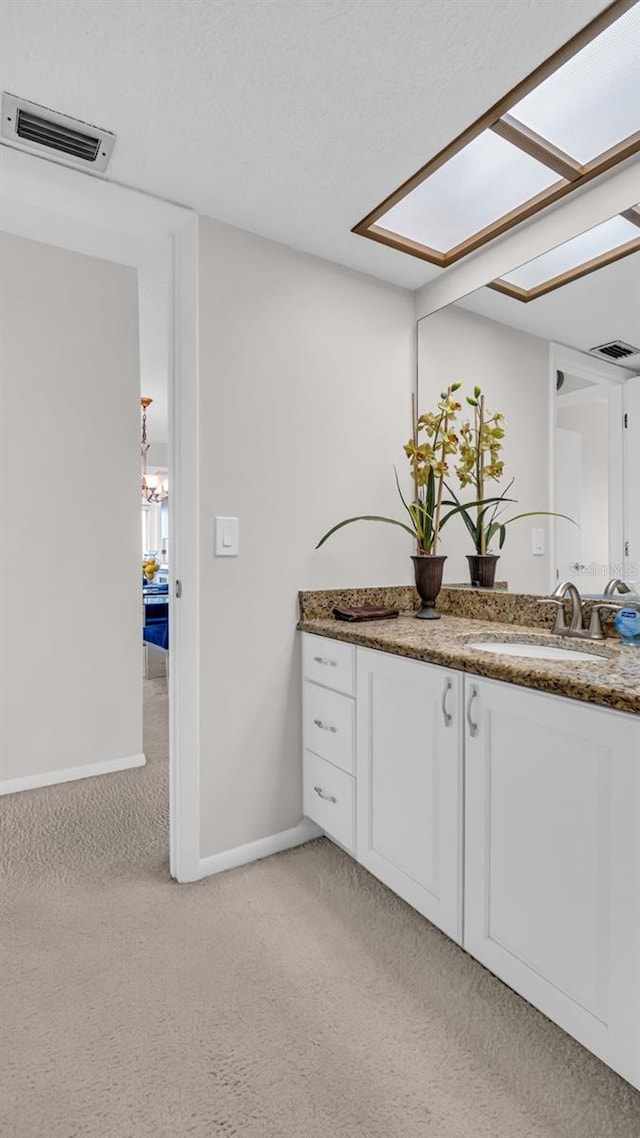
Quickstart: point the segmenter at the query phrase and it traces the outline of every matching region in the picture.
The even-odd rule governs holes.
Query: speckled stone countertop
[[[316,615],[318,605],[308,605],[312,612],[305,616],[304,595],[301,600],[302,618],[297,626],[302,631],[405,657],[417,659],[462,671],[634,714],[640,714],[640,650],[623,646],[611,639],[598,642],[566,639],[555,636],[543,627],[535,629],[528,625],[476,619],[444,613],[439,621],[419,621],[407,610],[395,619],[358,623],[338,622],[326,612]],[[500,641],[506,639],[571,648],[602,658],[591,662],[530,659],[483,652],[469,647],[469,642]],[[332,603],[356,604],[365,602],[359,591],[331,592]],[[396,590],[380,590],[380,601],[371,600],[371,590],[365,590],[371,603],[391,603]],[[316,598],[321,594],[307,594]]]

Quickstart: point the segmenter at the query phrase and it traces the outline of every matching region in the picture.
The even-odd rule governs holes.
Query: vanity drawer
[[[350,852],[355,853],[355,779],[309,751],[304,751],[303,799],[304,814],[317,823],[328,836],[332,837]]]
[[[348,774],[355,774],[355,703],[352,698],[329,690],[305,680],[303,694],[303,744],[305,748],[328,760]]]
[[[355,649],[353,645],[323,637],[319,637],[311,634],[303,634],[303,666],[305,678],[348,695],[355,695]]]

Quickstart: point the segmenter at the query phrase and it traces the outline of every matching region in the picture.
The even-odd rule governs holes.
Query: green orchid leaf
[[[411,518],[417,540],[419,544],[422,544],[423,536],[423,526],[418,503],[413,502],[408,505],[409,513]]]
[[[397,470],[396,466],[394,464],[394,472],[397,489],[402,502],[410,517],[414,520],[411,510],[403,494],[401,487]]]
[[[429,472],[426,490],[426,510],[430,518],[432,519],[434,515],[434,509],[436,497],[436,484],[435,475],[432,468]]]
[[[501,497],[494,499],[484,499],[477,504],[485,507],[480,510],[479,518],[483,519],[485,514],[493,507],[494,511],[499,509],[500,505],[504,503],[512,503],[516,501],[513,499]]]
[[[485,536],[487,549],[488,549],[495,535],[499,533],[499,548],[502,549],[506,536],[506,525],[499,523],[495,523],[487,528]]]
[[[467,511],[463,503],[462,504],[453,490],[447,485],[447,492],[452,495],[452,500],[443,500],[443,506],[453,506],[460,509],[462,518],[475,546],[477,539],[477,528],[472,516]]]
[[[425,549],[430,548],[433,535],[434,520],[433,516],[422,502],[419,501],[413,504],[417,520],[417,527],[419,531],[419,538],[421,547]]]
[[[360,521],[370,521],[381,522],[399,527],[409,534],[414,541],[416,537],[415,532],[403,523],[396,520],[385,517],[372,515],[363,515],[346,519],[335,525],[320,539],[315,548],[318,549],[336,532],[347,525]]]
[[[441,519],[441,527],[452,517],[457,514],[464,514],[469,509],[493,501],[490,499],[484,499],[480,501],[461,504],[447,512]]]
[[[568,521],[573,524],[578,528],[582,528],[575,521],[573,518],[563,514],[551,511],[529,511],[515,516],[509,519],[505,520],[504,525],[510,525],[513,521],[528,517],[548,516],[557,518],[561,518]]]

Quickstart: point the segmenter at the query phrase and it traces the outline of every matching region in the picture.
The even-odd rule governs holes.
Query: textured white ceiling
[[[349,233],[354,223],[603,8],[607,0],[0,0],[0,86],[17,94],[115,131],[118,137],[109,177],[182,203],[211,216],[414,289],[438,273],[433,267]]]
[[[530,333],[586,352],[602,343],[618,339],[640,348],[640,251],[526,304],[484,287],[458,303],[462,307]],[[640,354],[620,361],[621,366],[640,371]]]

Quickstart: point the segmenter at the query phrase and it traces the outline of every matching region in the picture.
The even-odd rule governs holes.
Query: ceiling
[[[526,304],[486,287],[481,288],[458,303],[462,307],[502,323],[585,352],[601,344],[619,339],[640,348],[640,251],[639,251]],[[620,366],[640,372],[640,353],[619,361]]]
[[[350,233],[352,225],[606,6],[603,0],[254,0],[0,0],[0,87],[118,134],[108,176],[243,228],[410,288],[418,288],[442,270]]]

